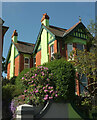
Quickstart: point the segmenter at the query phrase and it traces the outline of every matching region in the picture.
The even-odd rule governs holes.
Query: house
[[[41,65],[52,60],[54,57],[54,53],[60,53],[60,54],[63,58],[64,56],[67,61],[69,58],[70,52],[73,50],[77,49],[77,48],[81,50],[85,49],[86,47],[86,43],[88,38],[88,34],[89,36],[90,34],[87,29],[81,21],[81,19],[79,19],[79,22],[75,24],[75,25],[68,29],[61,28],[54,26],[50,25],[49,22],[49,17],[46,12],[44,15],[43,13],[43,16],[41,20],[41,26],[37,39],[34,49],[33,53],[36,57],[36,68],[39,65]],[[80,89],[79,84],[78,80],[76,80],[76,87],[77,93],[75,93],[79,95],[80,90],[82,91],[83,90],[82,85]],[[81,82],[85,83],[83,84],[85,85],[87,84],[87,80]]]
[[[29,68],[33,67],[33,59],[32,55],[34,46],[34,44],[20,41],[17,40],[18,34],[15,29],[12,35],[12,39],[11,43],[7,57],[6,61],[7,71],[7,78],[9,79],[13,77],[14,76],[18,76],[21,71],[25,68]]]
[[[75,25],[68,29],[56,27],[49,24],[49,17],[46,12],[42,17],[41,22],[41,27],[36,41],[35,45],[30,43],[20,42],[22,41],[17,41],[17,37],[18,35],[16,31],[16,29],[14,32],[12,36],[12,41],[8,54],[6,63],[7,67],[7,77],[8,79],[14,76],[18,76],[19,73],[25,68],[33,67],[34,65],[34,59],[35,57],[36,59],[36,67],[39,65],[41,65],[54,59],[54,54],[57,53],[58,53],[67,60],[69,60],[70,51],[78,49],[82,50],[86,48],[86,44],[89,36],[90,34],[87,29],[81,21],[81,19],[79,19],[78,23],[75,24]],[[78,96],[83,89],[81,85],[80,87],[78,80],[76,80],[76,93]],[[85,84],[83,85],[87,85],[87,79],[83,80],[85,81],[81,81]],[[33,57],[31,56],[34,56],[34,58]]]

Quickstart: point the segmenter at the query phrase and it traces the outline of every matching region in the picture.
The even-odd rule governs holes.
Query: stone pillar
[[[16,120],[33,120],[34,118],[34,107],[32,105],[24,104],[19,106],[18,105],[16,112]]]

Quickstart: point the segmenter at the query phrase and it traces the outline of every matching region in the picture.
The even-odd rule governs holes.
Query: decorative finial
[[[81,23],[81,17],[79,15],[79,20]]]

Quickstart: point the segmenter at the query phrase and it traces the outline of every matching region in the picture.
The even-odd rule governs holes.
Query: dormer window
[[[25,57],[24,60],[24,68],[30,68],[30,59],[27,57]]]

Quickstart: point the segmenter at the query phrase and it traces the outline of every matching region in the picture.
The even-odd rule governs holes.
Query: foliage
[[[48,67],[48,68],[51,72],[52,74],[53,72],[53,81],[56,87],[56,89],[58,92],[58,100],[68,100],[73,99],[75,92],[75,70],[72,64],[67,61],[66,61],[62,58],[58,60],[53,60],[53,61],[46,64],[44,66]],[[72,99],[71,97],[72,95]]]
[[[52,80],[53,80],[53,76],[52,73],[49,72],[48,68],[40,66],[28,72],[23,76],[21,80],[23,85],[24,85],[26,89],[25,89],[23,94],[25,95],[25,102],[28,103],[29,103],[31,100],[32,104],[37,105],[41,104],[50,99],[52,99],[56,97],[57,97],[57,90],[56,92],[54,84]]]
[[[5,101],[10,101],[14,96],[15,85],[7,84],[6,85],[2,87],[2,95],[3,93],[2,99]]]
[[[21,94],[23,93],[21,92],[23,92],[25,88],[22,83],[21,80],[24,75],[25,74],[29,71],[31,70],[28,68],[26,69],[24,69],[17,77],[15,81],[15,85],[16,89],[15,88],[15,93],[17,96]]]
[[[62,57],[60,53],[58,52],[59,53],[54,53],[53,55],[55,60],[56,59],[60,59]]]
[[[6,72],[5,63],[5,59],[6,58],[2,57],[2,72]]]

